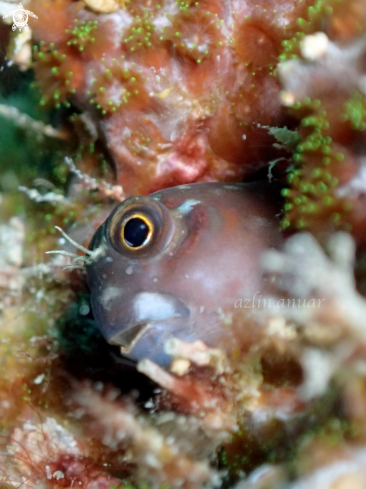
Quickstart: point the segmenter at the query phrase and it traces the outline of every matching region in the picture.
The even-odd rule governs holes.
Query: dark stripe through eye
[[[149,234],[149,228],[146,222],[140,218],[136,217],[131,219],[125,224],[123,232],[124,238],[127,245],[133,248],[142,246],[146,240]]]

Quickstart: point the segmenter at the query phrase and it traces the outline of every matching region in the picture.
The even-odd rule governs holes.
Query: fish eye
[[[141,257],[150,257],[158,253],[164,249],[172,239],[174,227],[174,222],[167,208],[160,203],[148,197],[133,197],[123,202],[114,209],[105,223],[104,231],[107,240],[117,252],[134,258]]]
[[[153,232],[153,224],[151,220],[147,217],[140,214],[136,214],[128,217],[122,225],[121,233],[121,237],[126,246],[135,249],[139,249],[147,245],[151,239]]]

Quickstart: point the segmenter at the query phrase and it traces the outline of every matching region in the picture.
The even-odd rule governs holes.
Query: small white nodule
[[[322,32],[318,32],[312,35],[305,36],[301,43],[301,53],[304,58],[308,60],[313,61],[325,55],[329,44],[329,40],[326,34]]]

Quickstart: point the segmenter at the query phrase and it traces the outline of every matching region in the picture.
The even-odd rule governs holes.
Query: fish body
[[[189,342],[200,339],[210,346],[217,346],[224,333],[223,314],[234,312],[237,299],[251,298],[265,287],[259,258],[265,250],[278,245],[281,240],[271,188],[256,183],[244,184],[200,183],[169,188],[144,197],[133,197],[119,204],[95,234],[89,246],[90,250],[101,250],[86,268],[93,314],[107,342],[119,345],[123,354],[133,360],[148,358],[162,365],[168,365],[171,360],[163,348],[166,340],[174,336]]]

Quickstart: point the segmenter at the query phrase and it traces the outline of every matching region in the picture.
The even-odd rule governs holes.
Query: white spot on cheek
[[[182,214],[187,214],[192,210],[193,206],[194,206],[201,203],[200,201],[194,199],[190,199],[185,202],[179,207],[177,209],[178,212]]]
[[[137,322],[153,321],[165,319],[171,317],[181,317],[186,311],[178,307],[174,297],[166,296],[159,294],[145,292],[139,294],[134,301],[134,308],[135,318]]]
[[[118,287],[109,287],[102,293],[99,299],[99,301],[102,305],[104,307],[108,310],[110,306],[110,302],[116,298],[117,297],[121,296],[122,292],[122,289]]]

